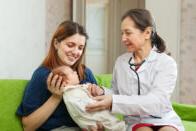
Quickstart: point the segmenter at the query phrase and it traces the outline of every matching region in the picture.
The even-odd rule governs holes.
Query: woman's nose
[[[121,42],[124,43],[128,40],[127,39],[126,37],[122,37]]]
[[[121,40],[123,43],[128,40],[127,39],[127,38],[125,34],[122,34],[121,39]]]
[[[72,53],[74,56],[78,56],[79,52],[79,49],[78,48],[74,48],[72,51]]]

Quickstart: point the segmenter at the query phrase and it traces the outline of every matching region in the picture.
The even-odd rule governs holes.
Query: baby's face
[[[79,79],[76,71],[73,71],[70,67],[64,66],[60,66],[62,67],[59,67],[53,70],[53,73],[56,74],[57,74],[63,77],[63,79],[68,85],[72,85],[79,84]]]

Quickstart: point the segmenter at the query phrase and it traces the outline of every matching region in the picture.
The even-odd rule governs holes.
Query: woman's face
[[[86,40],[85,36],[79,34],[75,34],[63,40],[59,43],[55,43],[55,47],[57,51],[58,56],[63,63],[68,66],[72,66],[73,65],[78,61],[82,54],[84,49]]]
[[[121,24],[121,31],[122,39],[121,39],[123,44],[127,47],[127,51],[130,52],[134,52],[139,50],[140,49],[141,49],[145,42],[145,37],[146,39],[145,33],[140,30],[139,29],[135,27],[135,23],[134,22],[131,18],[128,17],[124,19]]]

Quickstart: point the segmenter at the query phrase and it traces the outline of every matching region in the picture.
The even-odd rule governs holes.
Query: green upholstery
[[[22,131],[22,128],[21,123],[19,119],[15,114],[16,111],[18,106],[19,105],[23,95],[24,88],[26,85],[28,81],[26,80],[13,80],[9,79],[11,80],[0,80],[0,131]],[[196,106],[194,105],[190,105],[175,103],[173,103],[173,107],[177,113],[181,118],[185,127],[186,131],[196,131]],[[99,74],[101,75],[96,75],[96,79],[99,85],[109,88],[111,84],[111,74]]]
[[[196,105],[181,104],[177,103],[173,103],[173,107],[177,114],[180,116],[183,121],[184,127],[185,125],[185,130],[188,131],[196,131]]]
[[[110,74],[98,74],[100,75],[95,75],[96,80],[99,85],[102,86],[109,88],[110,88],[111,84],[112,75]]]
[[[20,102],[22,98],[25,85],[27,84],[27,80],[0,80],[0,130],[3,131],[22,131],[21,123],[19,119],[18,118],[15,113]]]

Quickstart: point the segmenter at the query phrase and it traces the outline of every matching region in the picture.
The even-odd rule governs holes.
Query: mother
[[[66,83],[62,81],[62,77],[57,75],[53,76],[51,70],[59,66],[65,65],[70,67],[76,72],[72,74],[76,77],[80,76],[79,77],[80,83],[97,83],[91,71],[86,67],[82,63],[82,59],[84,55],[86,46],[86,41],[88,37],[83,27],[80,25],[71,21],[66,21],[61,23],[54,34],[51,42],[50,47],[48,54],[39,67],[34,71],[33,75],[26,88],[22,102],[17,111],[17,114],[22,117],[22,121],[23,125],[25,131],[33,131],[38,130],[36,131],[60,130],[62,129],[67,131],[72,130],[72,131],[79,130],[78,126],[75,123],[71,118],[62,100],[62,87],[66,85]]]

